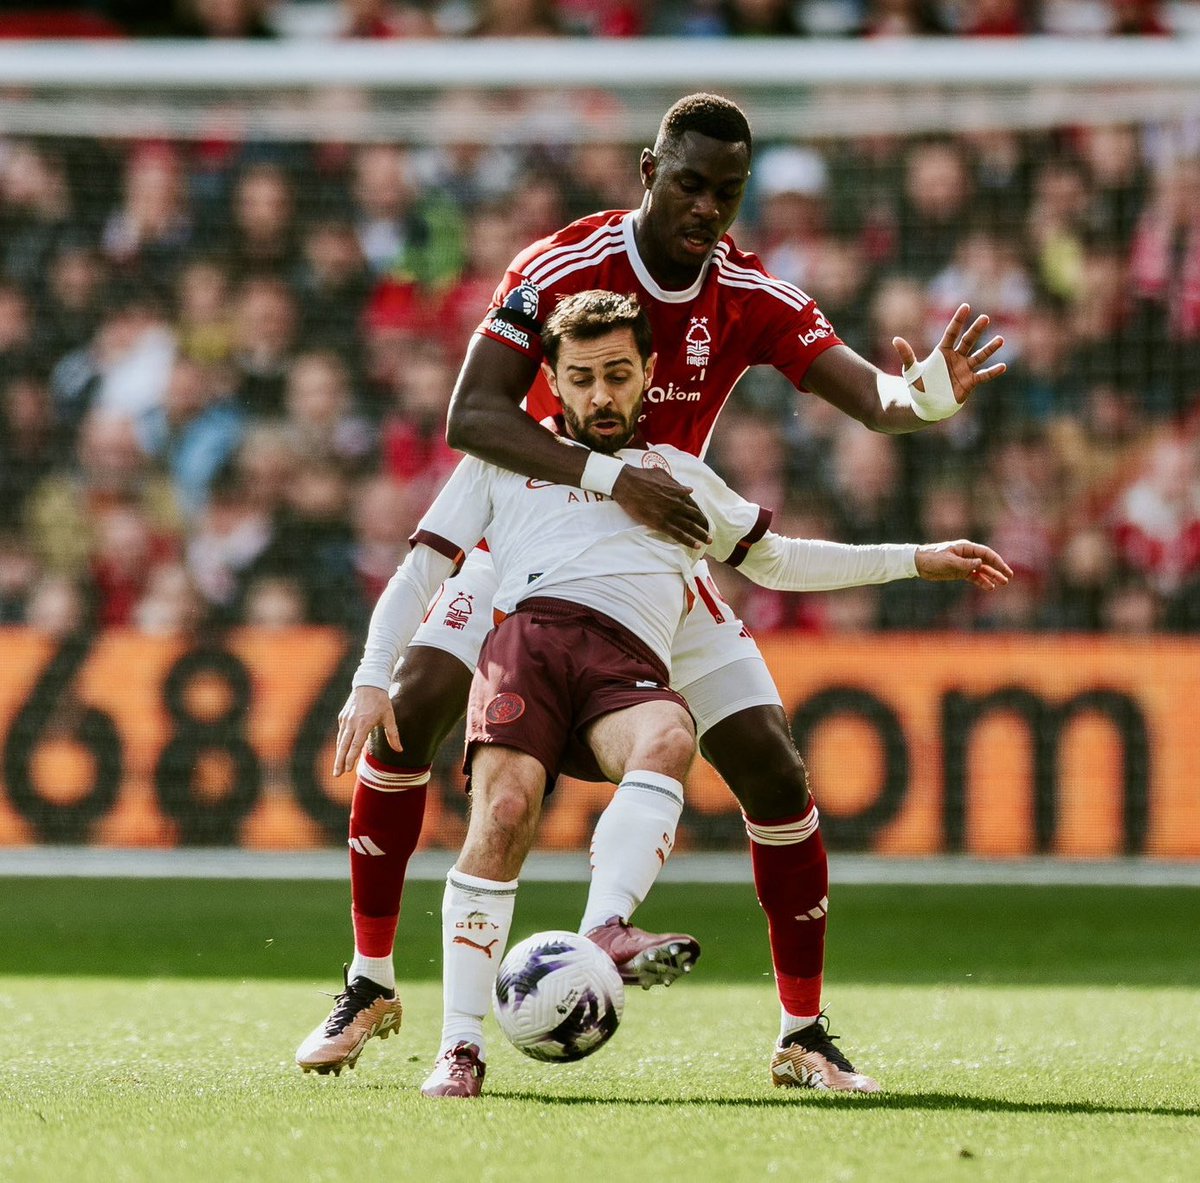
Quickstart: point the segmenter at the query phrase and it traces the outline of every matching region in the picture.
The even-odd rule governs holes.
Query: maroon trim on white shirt
[[[465,560],[465,552],[456,544],[430,531],[419,529],[409,538],[409,546],[425,545],[436,552],[454,563],[453,575],[457,575]]]
[[[736,568],[741,565],[753,545],[763,538],[769,527],[773,516],[773,511],[763,507],[759,507],[758,517],[751,529],[735,546],[730,555],[725,561],[726,565]]]

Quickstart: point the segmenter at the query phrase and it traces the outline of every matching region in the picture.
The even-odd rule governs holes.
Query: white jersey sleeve
[[[423,543],[454,561],[456,572],[468,553],[482,540],[494,516],[494,478],[497,471],[494,467],[474,457],[468,456],[461,460],[433,503],[423,516],[410,542],[413,546]]]
[[[777,590],[792,591],[817,591],[888,582],[917,576],[915,558],[917,546],[912,544],[853,545],[817,540],[787,538],[769,532],[746,550],[738,566],[740,572],[759,585]]]
[[[816,591],[887,582],[917,576],[915,544],[888,544],[859,546],[816,540],[786,538],[768,531],[772,512],[742,498],[702,461],[674,449],[658,448],[670,461],[675,477],[693,488],[693,497],[708,517],[713,540],[707,552],[762,586],[785,591]]]
[[[460,462],[410,540],[412,550],[390,580],[372,612],[363,658],[352,680],[352,686],[373,686],[386,691],[390,686],[394,667],[423,619],[429,604],[441,583],[460,568],[466,555],[482,538],[493,517],[492,468],[480,461],[469,457]]]
[[[453,573],[454,561],[427,546],[416,545],[393,575],[376,604],[370,622],[363,657],[352,680],[352,687],[371,686],[388,691],[397,662],[422,622],[429,604],[441,583]]]

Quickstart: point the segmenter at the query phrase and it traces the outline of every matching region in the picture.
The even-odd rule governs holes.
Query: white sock
[[[781,1010],[781,1021],[779,1043],[783,1042],[786,1037],[815,1023],[819,1016],[793,1016],[785,1010]]]
[[[611,801],[598,820],[591,844],[592,874],[588,898],[579,931],[584,934],[616,915],[627,921],[651,889],[673,847],[678,822],[683,806],[682,782],[658,773],[642,770],[627,770]]]
[[[381,986],[395,992],[395,975],[393,961],[391,956],[379,958],[368,957],[356,950],[348,971],[348,978],[351,982],[358,977],[364,977]]]
[[[443,931],[443,1025],[440,1055],[460,1042],[475,1043],[484,1058],[483,1019],[490,1009],[495,977],[508,942],[518,881],[500,882],[472,876],[453,868],[448,874],[442,909]]]

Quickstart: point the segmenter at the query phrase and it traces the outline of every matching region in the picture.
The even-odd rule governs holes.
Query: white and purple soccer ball
[[[512,947],[501,962],[494,989],[494,1011],[500,1027],[515,1047],[532,1058],[547,1061],[575,1061],[592,1054],[610,1039],[620,1023],[624,1005],[624,986],[610,957],[587,938],[569,931],[545,931],[529,937]]]

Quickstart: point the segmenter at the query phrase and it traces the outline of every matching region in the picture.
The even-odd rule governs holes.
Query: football
[[[532,935],[511,948],[500,965],[494,989],[494,1011],[500,1027],[514,1046],[532,1058],[547,1061],[575,1061],[594,1053],[610,1039],[618,1027],[624,1008],[624,988],[619,974],[610,957],[585,937],[569,931],[546,931]]]

